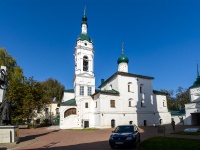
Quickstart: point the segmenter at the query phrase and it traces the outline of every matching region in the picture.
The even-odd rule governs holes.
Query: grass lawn
[[[200,140],[190,139],[177,138],[163,137],[154,137],[149,139],[148,139],[141,143],[139,146],[138,150],[199,150],[200,148]]]
[[[178,132],[175,132],[170,134],[174,134],[187,135],[198,135],[196,136],[200,135],[200,132],[187,132],[182,131]]]

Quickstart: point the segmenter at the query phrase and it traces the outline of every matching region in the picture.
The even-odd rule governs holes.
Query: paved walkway
[[[20,137],[20,141],[18,144],[12,143],[4,144],[0,144],[0,150],[8,150],[6,149],[15,150],[43,150],[47,149],[58,150],[93,150],[111,150],[109,145],[108,142],[109,137],[113,129],[109,129],[89,130],[60,130],[57,126],[53,126],[48,128],[26,129],[20,129],[19,132]],[[173,132],[171,126],[165,126],[166,130],[165,134],[163,133],[158,133],[158,127],[154,127],[150,126],[152,127],[140,127],[141,137],[141,141],[143,141],[149,138],[157,136],[175,137],[180,138],[185,138],[200,139],[200,134],[199,136],[189,135],[184,135],[170,134]],[[194,126],[176,126],[176,131],[182,131],[186,128],[191,127],[196,127]]]

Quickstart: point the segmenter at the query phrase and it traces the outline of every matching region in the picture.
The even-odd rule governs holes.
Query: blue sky
[[[171,90],[175,90],[180,86],[187,88],[192,85],[196,79],[197,73],[196,65],[200,60],[200,1],[196,0],[0,0],[0,47],[6,48],[9,54],[16,59],[19,66],[23,68],[24,74],[28,77],[33,76],[35,80],[43,81],[51,77],[57,80],[64,85],[66,89],[73,88],[74,66],[74,51],[77,37],[81,32],[81,19],[83,15],[84,7],[86,4],[86,14],[88,18],[88,34],[94,40],[95,56],[95,66],[96,88],[100,85],[101,78],[106,79],[117,71],[117,59],[121,56],[122,42],[124,42],[125,55],[129,58],[129,72],[136,74],[150,76],[154,77],[153,84],[153,88],[157,90],[164,89]]]

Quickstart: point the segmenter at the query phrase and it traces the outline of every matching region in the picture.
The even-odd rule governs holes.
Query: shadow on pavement
[[[108,141],[98,141],[100,142],[87,143],[83,143],[75,145],[61,146],[59,146],[57,147],[52,145],[56,144],[58,143],[51,143],[42,147],[43,148],[33,149],[30,150],[34,150],[47,150],[45,149],[52,150],[112,150],[112,148],[110,148]],[[132,149],[124,147],[117,147],[114,149],[121,150],[133,150],[133,147]]]
[[[18,142],[17,143],[17,144],[21,142],[24,142],[35,139],[38,137],[46,135],[54,132],[58,132],[60,130],[55,130],[45,133],[33,135],[28,136],[20,137]]]

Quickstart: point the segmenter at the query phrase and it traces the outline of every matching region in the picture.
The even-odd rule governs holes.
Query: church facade
[[[94,60],[94,51],[93,42],[87,32],[88,27],[86,14],[82,18],[81,30],[82,30],[81,34],[79,35],[76,43],[74,56],[75,64],[74,88],[72,89],[65,90],[61,105],[60,106],[60,129],[81,128],[109,128],[124,124],[135,124],[141,126],[147,126],[155,124],[169,124],[171,121],[171,116],[168,110],[166,97],[166,93],[159,91],[153,90],[153,77],[129,73],[128,68],[129,59],[125,56],[123,47],[122,50],[122,54],[117,61],[118,70],[105,80],[102,79],[101,85],[98,86],[99,90],[95,89]]]
[[[200,125],[200,77],[198,68],[198,64],[197,66],[197,76],[196,80],[193,84],[189,89],[190,95],[190,102],[186,104],[185,105],[185,115],[184,124],[187,125]]]

